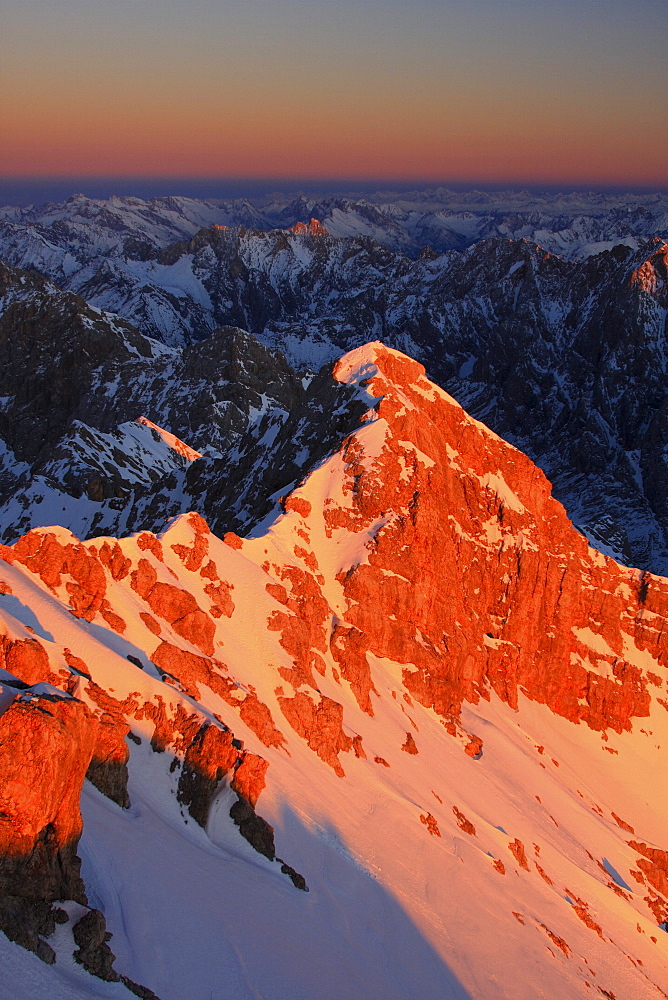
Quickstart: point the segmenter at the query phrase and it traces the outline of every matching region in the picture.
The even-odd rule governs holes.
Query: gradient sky
[[[330,0],[0,0],[0,176],[106,176],[332,178],[664,187],[668,186],[668,0]]]

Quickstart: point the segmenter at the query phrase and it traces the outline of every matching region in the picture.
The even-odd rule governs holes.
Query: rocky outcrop
[[[48,655],[42,644],[35,638],[15,639],[3,634],[0,638],[0,666],[28,686],[43,682],[53,682],[58,680],[50,667]]]
[[[231,732],[205,723],[198,730],[185,752],[178,784],[177,795],[178,801],[187,807],[190,814],[201,827],[206,828],[210,807],[222,784],[227,781],[238,797],[230,809],[230,815],[241,834],[258,852],[273,861],[275,856],[273,828],[255,812],[255,804],[264,785],[268,763],[256,755],[244,751]]]
[[[299,691],[291,698],[279,696],[278,700],[284,715],[294,730],[323,761],[331,766],[339,777],[343,777],[345,773],[338,756],[339,752],[348,751],[353,747],[353,740],[343,731],[343,708],[341,704],[322,695],[316,703],[306,692]]]
[[[237,800],[230,808],[230,815],[234,822],[239,828],[241,835],[260,853],[273,862],[275,856],[274,832],[272,827],[261,817],[257,815],[248,800],[239,796]]]
[[[54,953],[44,938],[51,934],[62,915],[54,905],[57,900],[73,900],[86,905],[86,893],[81,877],[77,847],[82,828],[79,800],[84,779],[96,742],[98,723],[82,703],[52,689],[36,695],[29,688],[20,692],[0,717],[0,927],[10,939],[33,951],[46,962],[54,961]]]
[[[111,939],[111,935],[106,930],[106,923],[102,914],[97,910],[90,910],[73,925],[73,938],[78,947],[73,954],[76,961],[85,967],[88,972],[103,980],[113,982],[119,981],[120,977],[113,967],[115,957],[107,942]]]
[[[130,726],[119,719],[114,720],[103,712],[99,718],[98,734],[91,761],[86,772],[86,777],[100,792],[123,808],[129,808],[130,800],[127,788],[129,776],[128,769],[129,752],[126,739],[130,731]]]
[[[289,230],[297,235],[318,236],[327,236],[328,232],[318,219],[312,217],[308,223],[297,221]]]
[[[236,793],[254,808],[260,795],[266,784],[266,773],[269,765],[266,759],[247,751],[236,760],[234,775],[230,785]]]
[[[643,886],[649,889],[649,893],[644,899],[656,917],[657,923],[662,924],[668,921],[668,851],[653,847],[639,841],[633,840],[628,842],[630,847],[640,855],[637,860],[638,870],[631,870],[632,876]]]
[[[112,621],[116,622],[118,618],[109,606],[105,596],[107,583],[102,562],[74,537],[63,542],[55,534],[33,531],[21,538],[8,557],[25,565],[28,570],[37,574],[46,586],[55,589],[61,585],[63,575],[69,577],[66,586],[73,614],[90,622],[98,611],[103,615],[105,611],[113,616]]]
[[[130,993],[144,1000],[160,1000],[153,991],[123,975],[119,975],[114,967],[115,957],[108,943],[112,936],[106,929],[106,920],[99,910],[91,909],[79,918],[72,928],[73,939],[77,947],[72,957],[91,974],[106,982],[121,982]]]
[[[198,699],[200,683],[206,685],[229,704],[239,709],[241,718],[266,746],[281,746],[284,742],[284,737],[276,727],[269,708],[250,690],[241,698],[237,697],[238,687],[226,674],[225,665],[216,659],[197,655],[168,642],[163,642],[152,652],[151,659],[165,677],[176,679],[185,691],[193,697]]]
[[[17,679],[24,687],[46,682],[70,693],[77,689],[79,677],[90,679],[89,669],[82,659],[73,655],[66,647],[62,656],[71,670],[57,670],[51,665],[47,651],[39,640],[33,637],[20,639],[0,634],[0,665]],[[124,808],[129,808],[130,802],[127,790],[129,753],[125,739],[131,727],[119,717],[113,718],[103,710],[97,717],[95,741],[92,756],[85,776],[106,796]]]
[[[178,801],[187,807],[191,815],[201,827],[206,827],[211,801],[222,780],[230,773],[241,756],[240,752],[234,745],[232,733],[210,725],[206,725],[201,727],[186,750],[179,780],[177,795]]]
[[[157,571],[148,560],[142,559],[132,574],[132,586],[138,595],[145,600],[154,615],[165,620],[173,628],[175,632],[209,655],[214,654],[213,637],[215,629],[214,622],[198,605],[193,595],[187,591],[172,584],[157,581]]]

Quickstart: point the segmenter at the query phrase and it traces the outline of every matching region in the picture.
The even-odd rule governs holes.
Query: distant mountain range
[[[415,258],[426,244],[438,252],[464,248],[484,238],[525,238],[566,259],[579,259],[623,243],[631,247],[653,236],[664,237],[668,228],[668,194],[540,193],[523,191],[464,192],[439,189],[354,195],[292,194],[222,200],[201,200],[183,197],[94,199],[75,194],[64,203],[22,208],[0,207],[0,218],[48,229],[66,224],[73,233],[82,228],[87,240],[104,242],[107,229],[110,247],[119,237],[140,235],[156,247],[193,236],[199,228],[215,223],[264,230],[289,227],[298,222],[306,223],[315,216],[333,236],[366,236]]]

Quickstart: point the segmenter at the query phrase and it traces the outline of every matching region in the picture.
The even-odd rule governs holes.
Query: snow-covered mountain
[[[217,537],[197,514],[183,514],[162,532],[80,542],[63,528],[41,527],[0,552],[2,663],[0,734],[0,920],[6,933],[54,966],[2,939],[3,979],[15,1000],[158,996],[163,1000],[338,998],[344,995],[394,1000],[526,1000],[601,996],[637,1000],[666,997],[668,891],[661,748],[668,738],[668,580],[623,567],[587,546],[531,461],[467,414],[410,359],[377,343],[347,353],[334,367],[334,383],[357,402],[357,423],[247,537]]]
[[[648,1000],[667,996],[668,854],[661,762],[668,731],[668,580],[649,571],[668,574],[667,205],[665,197],[458,193],[438,191],[356,197],[275,196],[252,202],[72,198],[62,205],[0,210],[0,342],[0,642],[0,926],[1,1000],[82,1000],[86,998],[323,1000],[362,995],[377,1000],[533,1000],[537,997]]]

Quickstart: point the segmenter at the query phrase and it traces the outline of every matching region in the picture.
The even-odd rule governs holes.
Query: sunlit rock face
[[[35,952],[45,961],[54,961],[54,952],[43,938],[54,932],[57,914],[52,903],[59,900],[71,899],[83,904],[87,902],[76,852],[82,828],[79,798],[96,739],[97,727],[84,705],[45,685],[41,691],[24,686],[25,690],[14,688],[11,680],[2,685],[3,701],[14,696],[0,718],[0,773],[2,777],[0,836],[0,918],[2,930],[13,940]]]
[[[415,665],[404,672],[404,684],[419,700],[445,715],[458,716],[462,701],[488,697],[490,689],[515,708],[519,690],[573,721],[582,721],[595,729],[629,729],[632,718],[648,714],[652,681],[635,662],[643,652],[664,666],[668,653],[661,629],[668,607],[668,590],[664,580],[624,569],[597,553],[575,532],[544,476],[527,458],[468,417],[454,401],[428,383],[420,366],[379,346],[372,361],[364,348],[343,359],[335,373],[339,379],[363,379],[367,392],[380,399],[366,444],[364,433],[348,440],[342,490],[350,500],[343,506],[325,504],[324,529],[332,540],[340,530],[368,532],[373,538],[367,560],[341,569],[337,576],[348,604],[347,629],[339,630],[335,643],[346,663],[364,663],[368,653]],[[370,438],[382,428],[382,442]]]

